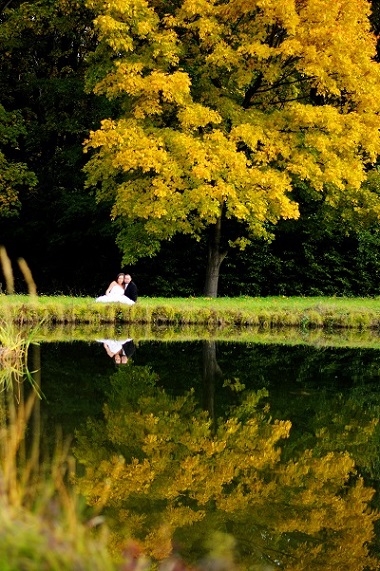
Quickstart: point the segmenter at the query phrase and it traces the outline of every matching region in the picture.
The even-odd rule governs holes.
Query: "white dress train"
[[[106,303],[113,302],[117,302],[129,305],[133,305],[135,302],[126,296],[124,294],[124,288],[119,285],[114,285],[111,289],[109,294],[104,295],[99,297],[94,301],[99,302]]]

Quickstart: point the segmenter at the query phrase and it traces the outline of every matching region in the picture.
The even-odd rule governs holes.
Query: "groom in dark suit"
[[[124,284],[125,288],[124,295],[128,297],[130,299],[135,302],[137,301],[137,287],[133,281],[131,275],[127,274],[125,274],[124,279]]]

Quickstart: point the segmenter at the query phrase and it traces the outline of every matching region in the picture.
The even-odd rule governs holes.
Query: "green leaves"
[[[19,137],[25,134],[25,127],[20,112],[7,112],[1,104],[0,106],[0,217],[11,217],[17,215],[21,206],[19,199],[19,190],[22,188],[31,188],[36,185],[37,179],[33,172],[29,171],[25,163],[17,161],[12,157],[17,156],[18,142]]]

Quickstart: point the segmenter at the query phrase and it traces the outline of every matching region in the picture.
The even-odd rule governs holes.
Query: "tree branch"
[[[4,14],[3,13],[7,8],[9,5],[10,3],[11,5],[12,0],[8,0],[5,4],[0,10],[0,14]]]
[[[244,109],[246,109],[250,107],[251,100],[254,95],[262,84],[263,76],[262,72],[260,72],[256,78],[254,82],[247,90],[242,104]]]

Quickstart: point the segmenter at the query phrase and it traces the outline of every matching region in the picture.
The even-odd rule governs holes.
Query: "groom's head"
[[[124,279],[124,284],[127,285],[132,281],[132,279],[131,275],[127,274],[125,274]]]

